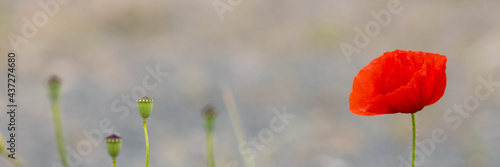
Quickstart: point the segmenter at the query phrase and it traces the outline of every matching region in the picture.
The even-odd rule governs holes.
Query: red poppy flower
[[[440,54],[417,51],[412,51],[396,50],[391,52],[387,52],[372,61],[366,66],[355,76],[353,84],[353,89],[349,97],[350,109],[353,114],[364,116],[369,116],[385,114],[404,113],[415,113],[423,108],[436,102],[443,96],[445,89],[447,80],[445,71],[447,58]]]

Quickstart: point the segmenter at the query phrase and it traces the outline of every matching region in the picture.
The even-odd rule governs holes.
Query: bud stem
[[[215,161],[213,147],[213,130],[208,130],[206,134],[207,157],[207,163],[208,167],[215,167]]]
[[[204,116],[206,136],[206,141],[207,161],[207,166],[210,167],[215,167],[215,162],[213,146],[213,133],[216,121],[217,114],[213,107],[209,106],[206,106],[203,110],[202,112]]]
[[[116,167],[116,157],[114,157],[112,158],[113,162],[113,167]]]
[[[3,156],[9,161],[17,167],[24,167],[24,165],[22,161],[18,159],[20,158],[16,157],[16,159],[13,159],[8,157],[9,153],[9,152],[6,151],[6,149],[4,150],[0,150],[0,154]]]
[[[149,143],[147,129],[146,118],[143,118],[143,124],[145,137],[146,149],[146,167],[150,166],[149,165]]]
[[[63,167],[69,167],[69,165],[66,157],[67,155],[64,145],[65,145],[62,127],[61,114],[59,101],[60,100],[56,99],[53,101],[52,102],[53,118],[55,131],[56,135],[56,140],[60,157],[61,161]]]

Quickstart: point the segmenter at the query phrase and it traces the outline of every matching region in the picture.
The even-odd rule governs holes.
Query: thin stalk
[[[208,167],[215,167],[215,162],[213,146],[213,131],[211,130],[209,131],[207,131],[206,135],[207,157],[207,163]]]
[[[237,107],[233,93],[229,88],[222,86],[221,86],[223,98],[233,129],[234,133],[238,140],[238,145],[242,145],[241,144],[246,142],[245,138],[247,138],[246,134],[242,126],[242,121],[241,121]],[[245,154],[244,154],[242,149],[239,149],[240,154],[242,157],[244,164],[245,167],[254,167],[256,166],[254,161],[253,160],[251,161],[247,160]]]
[[[411,113],[412,123],[413,138],[412,149],[412,167],[416,166],[415,165],[415,157],[416,141],[416,126],[414,113]]]
[[[63,167],[69,167],[69,164],[66,157],[68,156],[64,147],[65,145],[62,127],[61,114],[59,100],[53,100],[52,103],[53,117],[54,125],[56,136],[56,140],[60,157],[61,161]]]
[[[111,159],[113,159],[113,167],[116,167],[116,158],[115,157]]]
[[[150,166],[149,165],[149,143],[147,129],[146,120],[148,119],[143,118],[143,124],[145,137],[146,149],[146,167]]]
[[[7,151],[3,150],[0,151],[0,152],[2,156],[3,156],[13,164],[17,167],[24,167],[24,165],[22,161],[18,159],[20,158],[16,157],[16,159],[13,159],[8,157],[9,153]]]

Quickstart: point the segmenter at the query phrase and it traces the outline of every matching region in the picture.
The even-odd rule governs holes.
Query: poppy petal
[[[362,69],[355,77],[353,83],[353,90],[349,96],[350,109],[355,115],[370,116],[383,114],[406,113],[414,113],[426,106],[434,103],[440,99],[444,93],[446,85],[446,57],[438,54],[418,51],[410,51],[396,50],[392,52],[387,52],[375,59]]]

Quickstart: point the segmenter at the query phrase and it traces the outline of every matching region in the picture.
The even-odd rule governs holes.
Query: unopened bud
[[[216,120],[217,114],[213,107],[211,106],[206,106],[203,110],[202,112],[204,117],[205,123],[205,129],[208,131],[212,131],[214,129]]]
[[[56,77],[55,75],[51,77],[48,82],[49,90],[49,95],[52,101],[55,101],[59,99],[59,95],[61,86],[61,80],[57,75]]]
[[[146,96],[143,97],[137,100],[137,103],[138,111],[142,118],[146,119],[147,118],[148,118],[151,113],[153,105],[153,100],[149,98]]]
[[[112,158],[116,158],[119,154],[122,146],[122,138],[114,134],[107,137],[106,136],[107,149],[109,154]]]

